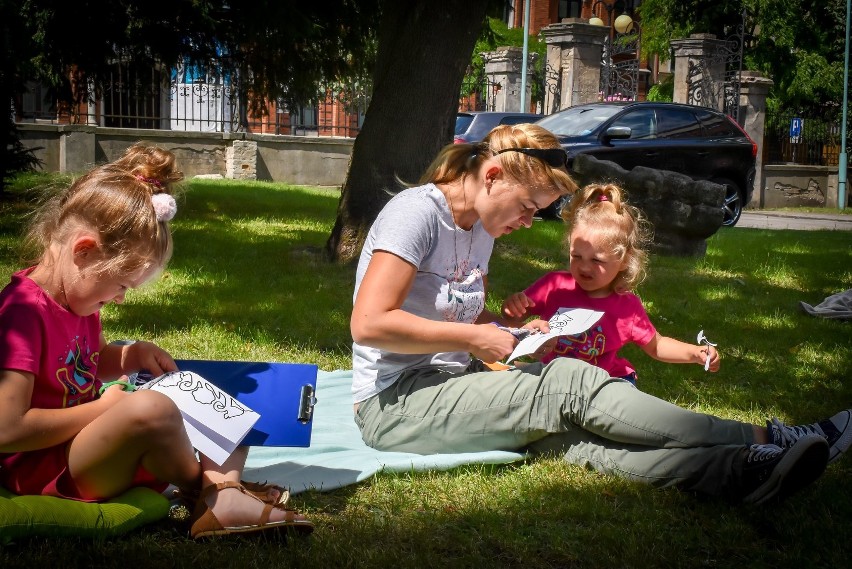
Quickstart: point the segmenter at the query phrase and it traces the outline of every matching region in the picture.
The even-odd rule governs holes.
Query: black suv
[[[731,117],[712,109],[684,104],[653,102],[603,102],[574,106],[541,119],[536,123],[555,134],[568,153],[569,164],[577,153],[588,153],[598,159],[612,161],[627,170],[639,165],[657,169],[675,171],[699,180],[710,180],[726,187],[723,225],[732,226],[739,220],[743,206],[750,201],[754,182],[757,146]],[[559,203],[548,212],[552,215],[558,212]]]

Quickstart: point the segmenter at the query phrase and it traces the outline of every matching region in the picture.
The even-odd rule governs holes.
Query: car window
[[[614,121],[609,127],[629,127],[631,130],[630,140],[655,138],[657,130],[654,112],[652,109],[638,109],[627,113]]]
[[[545,117],[536,123],[540,126],[557,135],[566,136],[580,136],[589,134],[603,123],[621,110],[622,106],[612,105],[603,105],[599,106],[588,106],[571,108]]]
[[[532,116],[506,116],[501,119],[499,124],[508,125],[513,125],[525,123],[531,123],[536,121],[540,117]]]
[[[473,116],[464,114],[458,114],[456,118],[455,129],[454,135],[459,135],[465,133],[469,127],[473,120]]]
[[[737,137],[742,135],[727,117],[721,114],[714,113],[707,111],[699,111],[698,116],[699,120],[704,128],[704,132],[705,136],[714,137]]]
[[[685,110],[662,108],[657,110],[657,136],[661,138],[677,139],[682,138],[696,138],[701,137],[701,127],[693,113]]]

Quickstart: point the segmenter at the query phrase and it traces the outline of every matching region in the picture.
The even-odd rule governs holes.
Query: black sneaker
[[[742,483],[745,496],[742,501],[749,503],[760,504],[774,498],[782,498],[790,495],[814,481],[823,473],[827,464],[828,456],[828,445],[824,437],[814,434],[806,434],[799,437],[795,443],[785,449],[773,444],[760,445],[756,444],[746,448],[742,474]]]
[[[829,463],[833,462],[846,452],[852,443],[852,410],[844,410],[829,418],[812,424],[793,426],[788,426],[775,417],[766,423],[771,443],[783,448],[787,448],[805,434],[816,434],[825,438],[829,445]]]

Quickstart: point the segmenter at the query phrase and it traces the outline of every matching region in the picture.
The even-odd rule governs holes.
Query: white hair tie
[[[176,200],[170,194],[164,193],[152,194],[152,202],[156,216],[158,222],[167,222],[174,218],[177,210]]]

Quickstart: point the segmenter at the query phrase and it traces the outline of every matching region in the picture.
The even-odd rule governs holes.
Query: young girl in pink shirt
[[[247,449],[239,448],[220,466],[194,451],[184,427],[180,411],[166,395],[150,390],[126,392],[120,384],[105,386],[107,382],[143,369],[155,375],[178,369],[171,355],[152,343],[108,344],[103,335],[99,313],[104,304],[123,302],[126,292],[155,278],[171,257],[172,241],[168,224],[177,210],[170,188],[182,178],[172,153],[159,148],[133,145],[120,160],[93,169],[40,209],[27,237],[37,257],[34,265],[16,273],[0,295],[0,484],[17,494],[54,496],[88,502],[105,501],[139,485],[162,491],[171,482],[186,496],[197,496],[190,533],[194,537],[294,528],[309,533],[313,527],[304,517],[283,507],[281,488],[240,482]]]
[[[709,357],[709,371],[717,372],[720,366],[720,357],[716,349],[709,345],[693,345],[659,334],[651,322],[638,296],[632,292],[644,277],[647,255],[645,249],[650,236],[650,230],[640,211],[626,202],[619,187],[611,184],[594,184],[577,191],[564,215],[569,227],[564,243],[569,253],[569,271],[554,271],[543,276],[522,292],[513,293],[503,303],[502,312],[505,318],[520,323],[533,314],[546,322],[561,308],[585,308],[603,312],[601,319],[589,330],[579,335],[558,337],[555,347],[540,360],[546,363],[559,356],[576,358],[602,368],[612,376],[622,378],[636,385],[636,371],[628,360],[618,357],[618,351],[627,343],[634,343],[654,359],[670,363],[692,363],[706,365]]]

